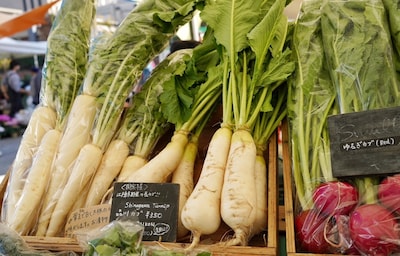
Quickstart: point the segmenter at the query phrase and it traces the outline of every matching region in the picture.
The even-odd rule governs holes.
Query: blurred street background
[[[17,60],[21,67],[19,74],[21,77],[22,87],[29,91],[33,68],[42,68],[47,47],[47,40],[52,24],[57,13],[61,6],[62,0],[0,0],[0,80],[7,71],[9,64],[12,59]],[[8,111],[9,105],[5,98],[0,96],[0,179],[8,170],[14,159],[20,143],[23,132],[29,120],[34,107],[28,99],[24,99],[24,108],[17,118],[8,119]],[[92,31],[93,38],[102,33],[114,31],[120,23],[128,14],[142,0],[97,0],[96,23]],[[179,29],[176,36],[182,40],[200,40],[204,33],[201,29],[202,27],[199,15],[196,15],[194,19]],[[166,51],[159,55],[167,56],[168,51]]]
[[[21,137],[22,136],[16,136],[18,137],[14,137],[2,138],[0,140],[0,178],[1,180],[3,175],[4,176],[12,163],[14,159],[20,143]]]

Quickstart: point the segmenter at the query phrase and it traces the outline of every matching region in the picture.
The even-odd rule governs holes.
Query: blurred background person
[[[37,67],[33,67],[31,70],[32,72],[32,76],[30,80],[30,94],[32,98],[32,103],[35,107],[36,106],[40,103],[40,92],[41,88],[42,74],[41,69]]]
[[[29,92],[22,87],[22,82],[19,73],[20,68],[20,64],[16,60],[12,60],[10,63],[9,69],[4,76],[2,82],[3,89],[3,93],[5,98],[10,104],[10,111],[9,116],[13,118],[20,110],[24,108],[22,98],[22,94],[28,94]]]

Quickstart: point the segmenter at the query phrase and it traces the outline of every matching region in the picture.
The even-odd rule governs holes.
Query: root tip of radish
[[[201,235],[199,233],[195,232],[193,234],[193,238],[192,242],[189,246],[189,247],[186,248],[185,251],[190,251],[194,249],[200,242],[200,237]]]

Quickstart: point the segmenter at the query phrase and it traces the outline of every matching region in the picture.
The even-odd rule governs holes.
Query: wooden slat
[[[70,238],[58,237],[45,237],[25,236],[24,239],[30,247],[37,250],[60,251],[72,251],[78,253],[82,253],[84,250],[75,239]],[[249,256],[254,255],[277,255],[275,248],[263,247],[239,246],[232,246],[226,247],[218,245],[200,245],[195,249],[200,251],[204,250],[210,252],[214,255],[240,255],[244,256],[249,255]],[[146,241],[142,243],[146,246],[157,246],[161,247],[165,249],[184,249],[190,245],[186,243],[172,243],[146,242]]]
[[[32,248],[38,250],[43,250],[59,252],[64,251],[72,251],[78,253],[82,253],[84,250],[84,248],[80,246],[76,239],[69,238],[63,237],[47,237],[27,236],[23,236],[23,238],[28,245]]]
[[[232,246],[226,247],[218,245],[200,245],[196,248],[201,251],[202,250],[206,251],[211,252],[213,256],[220,256],[224,255],[237,256],[265,255],[268,256],[272,255],[276,256],[277,254],[275,248],[263,247],[238,246]],[[162,247],[169,249],[183,249],[190,245],[188,244],[168,243],[162,243]],[[145,242],[145,245],[153,245],[158,243],[152,242]]]
[[[268,203],[268,242],[267,240],[268,247],[276,249],[275,254],[279,253],[278,252],[278,218],[278,192],[279,188],[278,183],[278,139],[277,132],[275,132],[270,139],[268,150],[269,151],[268,156]]]
[[[286,233],[286,250],[288,254],[292,253],[296,253],[295,235],[294,224],[293,193],[292,186],[292,182],[291,175],[292,177],[291,168],[291,160],[289,147],[288,124],[287,119],[283,123],[281,128],[282,132],[282,143],[283,165],[284,194],[285,213]]]

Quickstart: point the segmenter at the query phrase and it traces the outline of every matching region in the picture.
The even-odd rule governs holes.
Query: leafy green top
[[[43,104],[55,109],[57,113],[57,127],[62,130],[66,122],[66,117],[69,113],[73,101],[77,95],[85,75],[87,67],[87,60],[92,22],[95,15],[95,7],[94,0],[64,0],[53,24],[47,41],[48,43],[43,72],[41,95]]]

